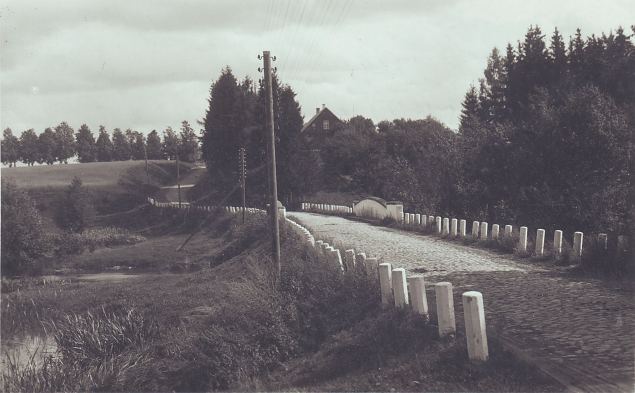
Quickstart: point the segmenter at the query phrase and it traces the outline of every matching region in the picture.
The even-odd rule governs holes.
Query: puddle
[[[0,353],[1,357],[0,366],[0,372],[4,373],[8,369],[9,365],[24,367],[32,363],[37,367],[41,366],[44,358],[48,356],[55,355],[57,348],[54,338],[44,335],[23,335],[25,336],[15,337],[2,342]]]

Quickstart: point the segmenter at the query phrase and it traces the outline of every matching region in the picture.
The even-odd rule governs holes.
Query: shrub
[[[58,206],[57,213],[55,217],[56,221],[61,228],[73,232],[81,232],[86,228],[88,224],[94,217],[95,213],[93,205],[88,194],[82,186],[82,182],[80,178],[74,177],[71,183],[64,194],[58,202]]]
[[[2,255],[1,264],[3,275],[13,275],[23,273],[33,268],[35,260],[44,254],[47,248],[47,240],[42,225],[41,216],[34,203],[27,193],[17,188],[15,184],[2,181],[1,192],[1,251]]]
[[[126,310],[122,309],[109,311],[103,308],[99,311],[94,313],[88,312],[84,314],[67,314],[57,322],[48,322],[48,329],[55,339],[58,350],[66,364],[77,364],[84,367],[95,363],[99,363],[132,347],[140,347],[149,342],[159,335],[157,322],[133,309]]]

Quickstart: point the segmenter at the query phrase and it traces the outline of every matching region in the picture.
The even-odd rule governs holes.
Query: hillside
[[[116,186],[122,177],[132,174],[144,175],[145,161],[119,161],[117,162],[101,162],[61,165],[3,168],[1,170],[2,178],[13,181],[21,188],[30,189],[46,187],[66,187],[76,175],[81,178],[84,186],[93,187]],[[173,163],[161,160],[149,161],[152,166],[165,167]]]

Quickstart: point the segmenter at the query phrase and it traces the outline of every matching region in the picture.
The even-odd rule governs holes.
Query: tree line
[[[2,163],[11,167],[19,161],[31,166],[37,163],[51,165],[56,162],[67,163],[70,158],[77,156],[78,161],[82,163],[134,160],[141,160],[146,157],[151,160],[170,159],[176,159],[177,152],[183,161],[193,162],[198,158],[199,144],[199,138],[194,130],[187,121],[183,121],[179,134],[170,127],[163,131],[162,139],[156,130],[152,130],[146,137],[141,132],[130,129],[123,131],[116,127],[110,135],[104,126],[99,127],[97,138],[86,124],[81,125],[77,132],[64,121],[54,128],[47,128],[38,136],[34,129],[25,130],[18,138],[9,127],[3,131],[3,138],[1,142],[1,153]]]
[[[372,120],[357,116],[317,137],[300,133],[303,121],[294,91],[274,76],[274,105],[279,194],[281,200],[298,199],[319,190],[329,190],[373,195],[403,201],[407,208],[437,214],[467,217],[493,222],[515,222],[552,229],[627,232],[633,221],[632,134],[635,123],[635,52],[631,37],[620,27],[615,32],[584,38],[579,30],[567,43],[556,28],[547,43],[540,28],[531,26],[524,38],[514,46],[508,45],[504,54],[493,48],[479,84],[469,88],[464,98],[458,133],[431,117],[417,120],[397,119],[374,124]],[[265,201],[267,184],[264,119],[264,90],[247,78],[239,82],[227,67],[211,88],[209,107],[204,120],[203,155],[219,199],[233,189],[237,179],[237,149],[247,147],[250,173],[248,196],[256,203]]]

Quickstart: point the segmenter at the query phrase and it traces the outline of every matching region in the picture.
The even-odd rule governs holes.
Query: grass
[[[465,360],[465,348],[460,344],[438,340],[435,326],[410,313],[394,310],[382,310],[379,304],[377,276],[373,274],[341,274],[338,268],[318,259],[314,250],[306,247],[304,240],[286,225],[281,226],[283,268],[280,283],[272,275],[269,242],[261,235],[268,230],[266,220],[251,215],[244,226],[233,216],[222,214],[186,247],[191,256],[213,260],[196,273],[148,275],[123,283],[68,280],[48,282],[40,279],[29,279],[10,288],[3,282],[2,307],[2,338],[6,339],[15,333],[46,328],[58,345],[57,355],[44,359],[44,365],[14,365],[1,377],[5,391],[67,391],[86,390],[119,391],[300,390],[386,390],[391,386],[403,390],[457,390],[453,379],[465,380],[466,386],[498,391],[520,386],[530,391],[546,385],[530,373],[520,376],[512,373],[512,359],[495,362],[475,378],[474,369]],[[200,223],[195,215],[187,218],[177,213],[137,223],[149,240],[138,244],[112,248],[109,256],[102,259],[104,265],[115,263],[116,255],[143,258],[157,266],[169,266],[170,252],[188,230]],[[230,247],[233,251],[221,259],[213,259]],[[164,226],[154,220],[165,220]],[[410,379],[420,384],[411,386]]]
[[[2,177],[14,181],[18,187],[25,189],[36,189],[48,187],[54,188],[67,186],[75,176],[80,177],[85,187],[114,187],[118,185],[121,179],[130,176],[145,175],[145,161],[117,161],[115,162],[102,162],[44,166],[1,168]],[[175,164],[162,160],[150,160],[151,166],[157,166],[161,169],[152,172],[164,172],[171,174],[167,167]],[[183,164],[188,168],[189,164]],[[154,175],[155,178],[161,177]]]

